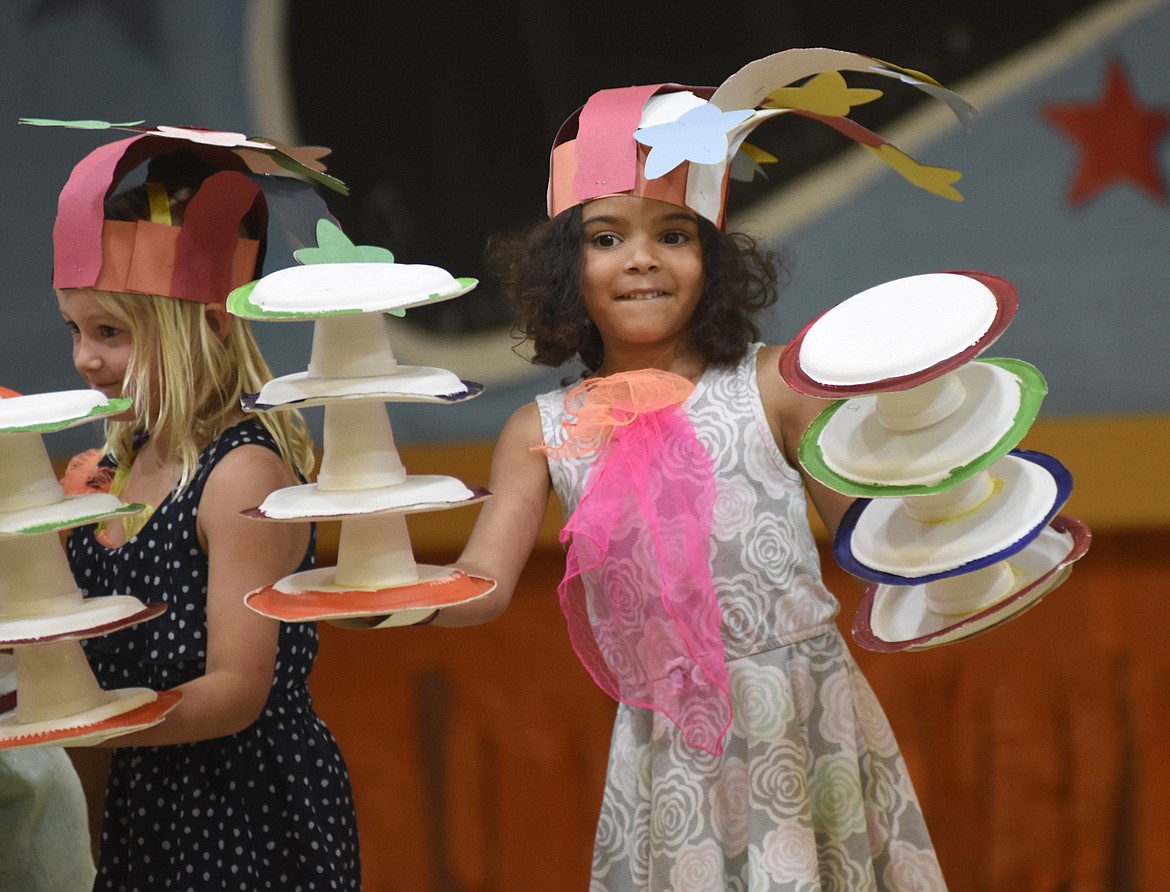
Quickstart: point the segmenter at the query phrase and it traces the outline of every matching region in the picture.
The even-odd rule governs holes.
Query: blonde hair
[[[247,322],[231,315],[227,334],[221,340],[208,324],[204,304],[157,295],[98,292],[98,301],[106,310],[125,323],[133,345],[124,385],[124,394],[133,398],[133,420],[105,422],[105,449],[121,465],[128,465],[134,458],[136,438],[147,432],[164,454],[179,459],[183,468],[178,488],[188,485],[197,467],[200,453],[230,423],[244,393],[256,393],[272,376]],[[256,415],[272,436],[286,465],[294,475],[307,479],[316,463],[312,441],[298,411],[279,411]]]

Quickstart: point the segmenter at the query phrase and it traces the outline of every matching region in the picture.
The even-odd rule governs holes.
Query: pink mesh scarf
[[[577,420],[563,422],[569,435],[560,447],[539,447],[550,460],[598,453],[579,502],[560,535],[567,547],[566,575],[557,589],[574,649],[599,686],[617,701],[662,712],[678,726],[688,744],[718,756],[731,718],[728,674],[720,631],[721,617],[712,581],[709,552],[715,492],[712,462],[680,405],[695,389],[686,378],[656,370],[642,370],[583,382],[565,396],[566,411]]]

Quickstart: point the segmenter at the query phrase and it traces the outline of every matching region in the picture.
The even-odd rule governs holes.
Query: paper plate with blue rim
[[[857,499],[845,513],[834,537],[833,550],[838,563],[850,573],[868,581],[897,585],[924,583],[976,570],[1001,561],[1022,549],[1048,525],[1072,492],[1072,474],[1055,458],[1035,451],[1014,450],[987,470],[942,493],[896,499]]]
[[[1042,374],[1031,365],[1016,359],[979,359],[910,390],[861,396],[837,401],[817,417],[803,435],[799,450],[800,463],[817,479],[836,491],[859,497],[891,497],[928,494],[945,490],[990,467],[1020,442],[1033,423],[1048,388]]]
[[[1017,290],[1004,278],[988,273],[969,271],[946,271],[897,279],[860,292],[820,315],[802,330],[780,356],[780,373],[794,390],[813,396],[834,399],[913,388],[966,364],[986,350],[1009,327],[1018,306]]]
[[[852,632],[857,644],[868,650],[887,653],[928,649],[960,641],[1002,625],[1034,606],[1063,583],[1071,573],[1073,564],[1088,551],[1092,534],[1082,521],[1060,514],[1038,536],[1016,554],[976,572],[929,583],[910,585],[870,584],[855,616]]]
[[[395,372],[383,375],[336,377],[325,377],[306,372],[295,373],[268,381],[258,394],[245,395],[241,403],[246,410],[260,412],[283,408],[298,409],[322,405],[338,400],[367,400],[386,402],[456,403],[478,397],[485,389],[480,384],[462,380],[447,370],[418,366],[398,365]]]

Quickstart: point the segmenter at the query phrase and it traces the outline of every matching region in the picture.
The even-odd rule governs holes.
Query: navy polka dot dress
[[[338,746],[314,710],[306,683],[319,646],[314,624],[281,624],[273,687],[260,719],[239,734],[191,744],[160,747],[128,747],[115,750],[109,781],[96,889],[123,892],[165,890],[335,890],[360,888],[358,838],[348,776]],[[85,643],[88,657],[102,687],[172,688],[204,674],[206,655],[208,563],[197,539],[196,520],[202,490],[214,466],[232,449],[250,443],[277,449],[268,432],[255,420],[245,420],[223,433],[204,451],[191,485],[158,506],[144,528],[124,545],[110,550],[97,542],[93,526],[73,530],[68,543],[69,559],[79,586],[86,595],[132,594],[145,601],[166,600],[168,611],[153,620]],[[311,545],[303,569],[311,565]]]

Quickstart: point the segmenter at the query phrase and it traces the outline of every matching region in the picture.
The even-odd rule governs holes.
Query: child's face
[[[125,378],[132,354],[132,343],[130,334],[125,323],[102,307],[97,298],[97,292],[89,289],[58,289],[56,293],[60,312],[72,337],[73,345],[72,356],[75,367],[88,386],[111,398],[122,397]]]
[[[689,324],[703,291],[702,258],[696,214],[682,207],[650,199],[627,196],[614,196],[591,201],[582,208],[584,239],[582,270],[582,288],[586,311],[597,326],[606,349],[641,347],[659,349],[666,347],[690,348]]]

